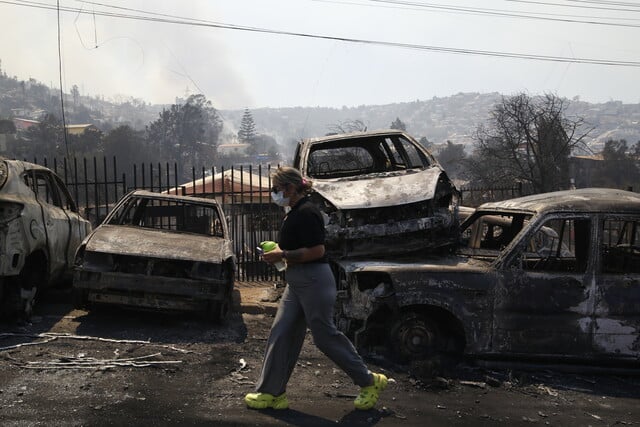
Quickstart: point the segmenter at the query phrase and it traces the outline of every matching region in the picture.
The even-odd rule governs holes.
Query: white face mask
[[[278,192],[272,192],[271,195],[272,201],[277,205],[283,207],[285,207],[289,205],[289,197],[284,198],[284,194],[282,190]]]

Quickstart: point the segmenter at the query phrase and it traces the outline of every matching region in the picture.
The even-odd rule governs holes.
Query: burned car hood
[[[87,252],[100,252],[113,254],[157,258],[196,261],[215,263],[220,263],[233,256],[231,242],[222,238],[185,233],[170,232],[162,230],[123,226],[116,226],[106,224],[97,228],[88,239],[86,247]]]
[[[434,199],[436,188],[442,171],[438,166],[424,170],[413,170],[398,172],[393,172],[369,175],[356,179],[351,178],[326,180],[315,179],[313,186],[314,190],[324,197],[338,209],[353,209],[374,208],[400,205]]]

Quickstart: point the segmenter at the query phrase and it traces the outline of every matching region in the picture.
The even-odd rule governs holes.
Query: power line
[[[540,20],[565,23],[569,23],[623,27],[640,28],[640,24],[630,24],[609,22],[598,20],[593,20],[593,17],[569,15],[554,14],[535,12],[513,12],[505,10],[464,7],[425,3],[403,0],[367,0],[370,2],[415,7],[419,8],[470,14],[484,15],[498,17]],[[623,18],[621,19],[633,21],[634,19]],[[603,18],[606,19],[617,19],[615,18]],[[588,19],[577,19],[579,18],[590,18]]]
[[[116,18],[159,23],[183,25],[232,30],[324,40],[407,49],[455,54],[496,57],[566,63],[576,63],[598,65],[634,67],[640,67],[640,62],[636,61],[606,60],[608,59],[565,57],[559,56],[528,54],[509,52],[469,49],[440,46],[392,42],[315,34],[236,25],[189,18],[118,7],[120,9],[149,14],[155,16],[144,16],[102,11],[93,11],[94,15]],[[0,0],[1,3],[43,9],[55,9],[55,6],[32,1],[8,1]],[[90,12],[80,9],[67,6],[59,9],[66,12],[90,14]],[[92,3],[98,5],[110,7],[104,4]],[[640,25],[633,25],[633,27],[640,27]]]
[[[564,0],[568,2],[581,3],[593,4],[606,5],[616,5],[626,7],[626,6],[635,7],[640,7],[637,3],[629,2],[610,1],[600,0]]]
[[[636,5],[628,4],[623,8],[618,7],[602,6],[586,6],[578,4],[564,4],[560,3],[539,1],[527,0],[504,0],[510,2],[532,4],[561,7],[574,8],[597,10],[604,10],[620,12],[640,12],[640,5]],[[592,2],[584,1],[578,3],[586,3],[604,5],[613,4],[606,2]],[[635,9],[630,9],[626,7],[635,7]],[[612,19],[611,17],[606,19]],[[619,18],[622,19],[627,19],[625,18]]]

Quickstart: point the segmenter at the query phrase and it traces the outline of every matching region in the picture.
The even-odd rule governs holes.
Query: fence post
[[[177,162],[174,162],[174,181],[176,190],[176,194],[178,194],[178,173]],[[185,195],[186,191],[185,187],[183,185],[182,187],[182,194]]]
[[[109,201],[108,180],[108,172],[106,156],[103,156],[103,174],[104,178],[105,204],[105,215],[107,211],[108,211],[110,202]]]

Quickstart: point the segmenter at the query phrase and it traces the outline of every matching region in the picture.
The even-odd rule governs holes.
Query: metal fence
[[[472,187],[474,186],[463,187],[459,189],[462,196],[462,205],[476,208],[475,207],[487,202],[499,201],[527,195],[533,194],[533,190],[530,185],[524,185],[521,181],[512,186],[496,187],[491,188],[483,187]]]
[[[272,166],[241,166],[237,168],[189,168],[182,171],[176,163],[131,165],[128,171],[119,170],[116,158],[106,158],[55,160],[50,161],[34,159],[33,161],[52,169],[64,180],[80,211],[96,227],[122,196],[135,189],[142,189],[151,191],[214,198],[220,203],[226,215],[236,255],[236,277],[241,280],[275,281],[281,279],[281,274],[272,267],[261,261],[255,249],[262,240],[276,240],[282,217],[282,210],[270,202],[270,174]]]
[[[214,198],[220,203],[226,215],[237,258],[236,277],[240,280],[278,281],[282,276],[275,269],[260,260],[255,249],[260,242],[266,240],[276,240],[282,217],[282,210],[270,202],[270,173],[274,166],[265,165],[230,168],[190,168],[182,169],[175,163],[141,164],[128,167],[129,171],[119,170],[117,158],[90,158],[51,161],[34,159],[34,163],[39,163],[52,169],[63,179],[75,200],[81,213],[96,227],[122,196],[134,189],[143,189],[156,192],[165,192]],[[460,189],[464,206],[475,207],[487,201],[501,200],[528,194],[527,189],[520,184],[513,187],[495,188],[465,187]]]

